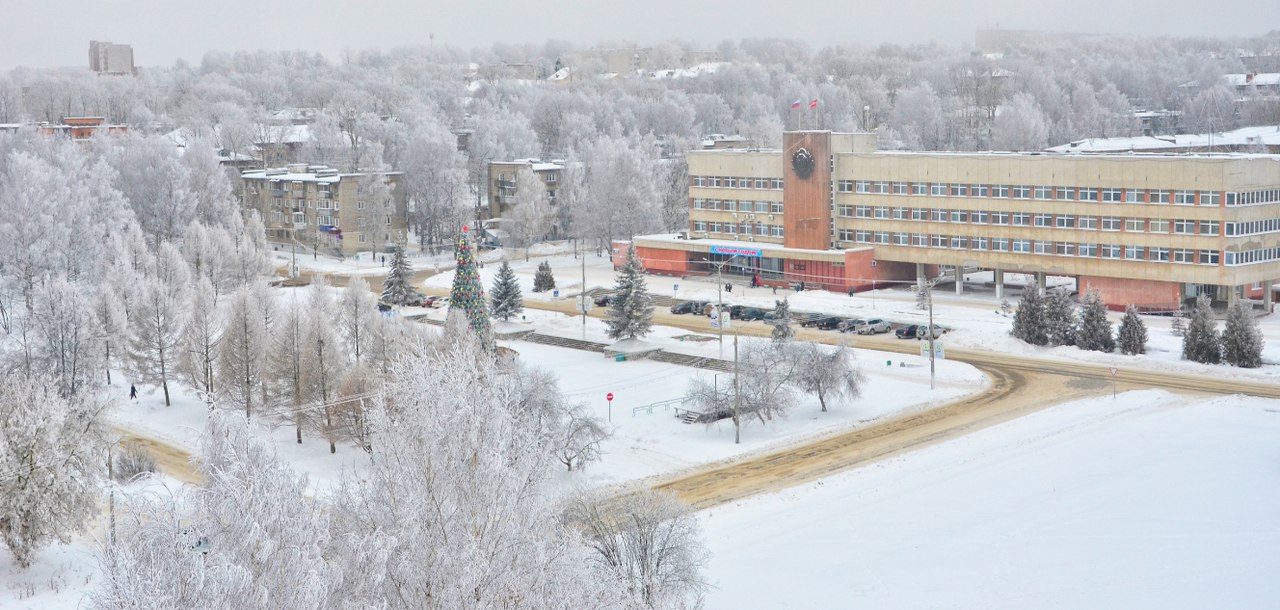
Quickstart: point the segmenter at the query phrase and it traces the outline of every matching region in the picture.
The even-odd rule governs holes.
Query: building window
[[[1145,219],[1136,219],[1130,218],[1125,220],[1125,232],[1145,232]]]
[[[1169,196],[1169,192],[1164,190],[1153,190],[1149,192],[1149,203],[1156,204],[1168,204],[1170,201]]]
[[[950,210],[950,222],[957,223],[963,223],[967,221],[967,212],[963,210]]]
[[[1078,190],[1078,199],[1081,201],[1098,201],[1098,190],[1091,188],[1082,188]]]
[[[784,230],[783,226],[779,225],[771,225],[770,229],[772,237],[781,238],[784,236]]]
[[[967,186],[962,184],[950,184],[950,196],[956,197],[960,197],[967,196]]]
[[[1029,253],[1031,250],[1031,241],[1026,239],[1014,239],[1012,242],[1012,251],[1016,253]]]
[[[1015,226],[1029,226],[1031,222],[1031,215],[1027,213],[1018,212],[1012,214],[1012,224]]]
[[[1188,249],[1175,249],[1173,252],[1173,261],[1176,263],[1194,263],[1194,259],[1195,251]]]
[[[705,221],[696,221],[693,223],[695,232],[706,232],[707,226]]]
[[[1199,264],[1206,265],[1218,265],[1220,253],[1216,250],[1199,250]]]
[[[702,176],[693,176],[692,181],[693,179],[693,186],[698,187],[705,187],[705,178]]]
[[[932,209],[930,212],[930,220],[936,222],[947,222],[947,210],[941,209]]]
[[[1055,252],[1057,255],[1070,256],[1074,256],[1075,252],[1075,243],[1059,242],[1055,246]]]
[[[990,212],[991,224],[996,225],[1008,225],[1010,222],[1010,214],[1006,212]]]
[[[874,235],[874,242],[878,244],[886,244],[890,243],[890,238],[888,232],[876,232]]]
[[[358,210],[362,210],[366,209],[366,202],[363,200],[358,200],[357,203],[357,208]]]
[[[895,207],[892,212],[894,220],[905,220],[909,218],[907,208],[899,207]]]
[[[989,196],[989,187],[986,185],[970,185],[970,196],[975,197],[985,198]]]
[[[853,192],[853,181],[849,180],[842,180],[838,182],[838,192],[843,193],[849,193]]]
[[[754,209],[756,213],[769,213],[769,202],[765,201],[755,201],[754,204]]]
[[[1075,227],[1075,216],[1069,215],[1057,215],[1055,218],[1055,225],[1057,228],[1068,229]]]
[[[840,217],[853,217],[853,206],[842,205],[837,207],[837,215]]]
[[[927,218],[929,211],[927,208],[911,208],[911,220],[922,221],[927,220]]]
[[[1121,227],[1121,219],[1117,217],[1101,217],[1101,230],[1106,231],[1119,231]]]
[[[1162,219],[1150,219],[1148,222],[1148,231],[1152,233],[1169,233],[1170,221]]]
[[[769,225],[761,224],[756,224],[755,229],[756,235],[761,236],[768,236],[769,232]]]
[[[987,224],[989,215],[987,211],[970,211],[969,214],[970,222],[973,224]]]
[[[1041,186],[1037,186],[1034,190],[1034,198],[1038,200],[1049,200],[1051,197],[1051,193],[1052,189],[1049,187]]]
[[[1078,219],[1078,228],[1084,230],[1096,230],[1097,228],[1098,218],[1091,216],[1080,216]]]
[[[1053,215],[1047,214],[1036,214],[1034,217],[1034,226],[1039,227],[1053,227]]]
[[[1169,262],[1169,249],[1161,247],[1153,247],[1149,249],[1150,260],[1160,262]]]
[[[737,233],[737,225],[734,223],[723,223],[722,228],[723,232],[728,234],[733,235]]]
[[[854,237],[853,231],[848,229],[841,229],[837,231],[838,240],[843,241],[853,241]]]
[[[1218,192],[1200,191],[1199,204],[1203,206],[1211,206],[1218,207],[1220,200],[1220,196]]]
[[[1008,252],[1010,246],[1008,238],[992,238],[992,251],[1001,252]]]
[[[890,219],[890,212],[888,207],[879,206],[874,208],[874,218],[879,219]]]
[[[367,236],[363,234],[362,233],[359,237],[358,242],[364,244],[362,243],[367,243]]]
[[[875,182],[872,188],[872,192],[876,194],[889,194],[889,183],[881,181],[882,182]]]
[[[989,239],[985,237],[973,237],[971,240],[971,246],[973,250],[982,251],[986,251],[989,246]]]
[[[1101,201],[1109,203],[1117,203],[1121,202],[1122,191],[1119,189],[1109,188],[1101,190]]]
[[[779,178],[772,178],[771,181],[771,188],[774,190],[783,190],[784,186],[783,179]]]
[[[1074,189],[1067,187],[1055,187],[1055,199],[1066,201],[1075,200],[1075,196]]]
[[[893,235],[893,245],[902,245],[904,246],[908,244],[908,234],[901,232],[894,232]]]
[[[941,183],[932,183],[931,186],[931,195],[937,197],[947,196],[947,184]]]
[[[1121,255],[1121,248],[1119,245],[1109,244],[1100,244],[1100,254],[1101,258],[1112,259],[1118,259]]]
[[[996,198],[1009,198],[1009,187],[1005,185],[997,185],[991,187],[991,197]]]
[[[1053,242],[1043,241],[1036,241],[1033,245],[1033,252],[1038,255],[1042,255],[1051,254],[1053,251]]]
[[[896,195],[904,195],[908,194],[908,187],[907,183],[901,182],[891,182],[892,189],[892,193]]]
[[[766,190],[769,186],[769,180],[764,178],[754,178],[754,188],[760,190]]]
[[[1078,256],[1083,257],[1096,257],[1098,254],[1098,244],[1094,243],[1079,243],[1077,247]]]
[[[1031,190],[1029,186],[1023,185],[1017,185],[1012,187],[1012,198],[1017,199],[1029,199],[1031,196]]]
[[[854,217],[859,218],[871,218],[872,215],[870,206],[861,205],[855,207],[854,212]]]
[[[928,246],[928,235],[915,233],[911,233],[911,242],[913,246]]]
[[[1219,235],[1219,231],[1220,225],[1219,221],[1213,220],[1203,220],[1199,222],[1199,235],[1210,235],[1214,236]]]
[[[928,194],[928,183],[913,183],[912,185],[911,194],[917,196],[922,196]]]
[[[947,236],[934,234],[936,235],[930,235],[930,244],[932,247],[943,248],[947,248]]]
[[[870,194],[871,190],[871,183],[868,181],[857,181],[855,184],[855,192],[862,194]]]
[[[958,236],[952,236],[950,239],[950,247],[954,249],[966,249],[968,246],[968,240],[966,237]]]
[[[1195,191],[1174,191],[1174,205],[1194,205],[1196,202]]]
[[[1124,258],[1127,260],[1144,260],[1144,248],[1140,246],[1125,246],[1124,251]]]
[[[870,243],[871,239],[871,232],[864,230],[855,231],[855,240],[859,243]]]
[[[1173,232],[1176,234],[1194,234],[1195,230],[1195,222],[1191,220],[1181,219],[1173,221]]]
[[[1145,191],[1140,189],[1127,189],[1125,192],[1125,202],[1131,204],[1138,204],[1145,203]]]

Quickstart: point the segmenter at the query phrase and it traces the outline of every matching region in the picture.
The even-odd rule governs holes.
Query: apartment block
[[[508,215],[514,205],[519,176],[522,170],[530,170],[545,189],[548,199],[552,205],[556,205],[556,194],[559,187],[565,162],[561,160],[547,162],[537,159],[522,159],[511,161],[495,161],[489,163],[489,203],[488,208],[489,218],[501,218]]]
[[[296,243],[322,252],[337,253],[347,256],[363,251],[387,251],[406,238],[407,197],[401,185],[403,172],[344,172],[321,165],[292,164],[285,167],[244,172],[241,176],[241,201],[245,209],[255,209],[261,214],[269,240],[286,244]]]
[[[130,45],[120,44],[114,44],[108,41],[91,41],[89,51],[89,68],[96,73],[133,75],[135,70],[133,51]]]
[[[895,152],[876,150],[875,135],[801,131],[784,133],[782,149],[697,150],[689,152],[690,231],[680,235],[639,236],[633,240],[651,271],[675,274],[712,272],[718,263],[737,273],[760,274],[764,281],[852,291],[944,273],[992,269],[998,295],[1002,296],[1004,272],[1033,274],[1042,287],[1045,275],[1074,277],[1081,292],[1096,288],[1113,309],[1133,304],[1148,310],[1170,310],[1203,292],[1227,302],[1250,297],[1270,310],[1271,285],[1280,275],[1280,156],[1260,154],[1195,155]]]

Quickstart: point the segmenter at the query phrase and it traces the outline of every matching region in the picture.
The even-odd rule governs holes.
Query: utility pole
[[[928,326],[926,330],[928,337],[929,360],[930,364],[930,390],[935,389],[935,353],[934,346],[935,336],[933,320],[933,302],[932,297],[934,282],[928,282]]]
[[[740,401],[740,391],[738,371],[738,335],[735,331],[734,338],[734,413],[735,435],[735,444],[740,444],[740,417],[739,413]]]
[[[588,299],[585,278],[585,254],[581,257],[582,279],[580,295],[580,304],[579,308],[581,312],[582,322],[582,337],[585,342],[586,338],[586,316]]]

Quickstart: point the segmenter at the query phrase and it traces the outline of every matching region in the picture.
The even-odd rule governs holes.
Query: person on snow
[[[132,400],[136,400],[137,398],[137,393],[136,386],[132,384],[131,383],[130,390],[130,399]]]

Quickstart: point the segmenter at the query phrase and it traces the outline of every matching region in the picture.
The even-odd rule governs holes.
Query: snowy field
[[[1274,608],[1280,598],[1279,559],[1280,469],[1280,401],[1237,397],[1204,398],[1143,391],[1058,406],[993,428],[791,490],[703,512],[702,520],[712,556],[707,576],[714,585],[707,608]]]

